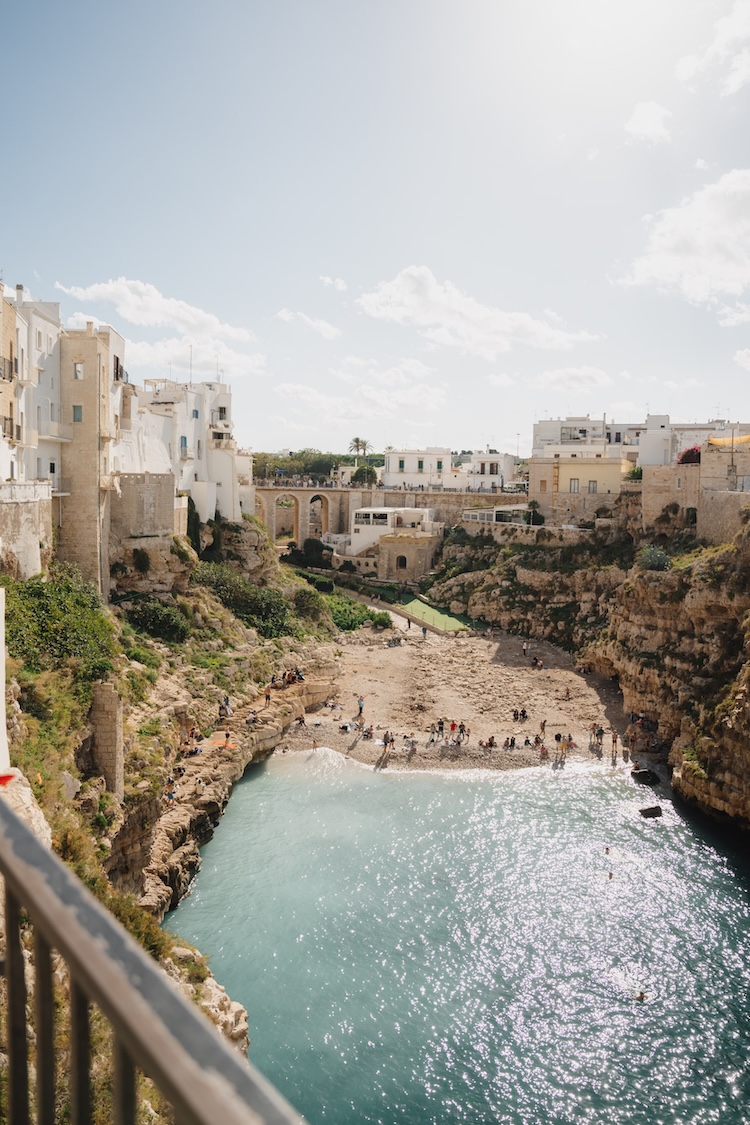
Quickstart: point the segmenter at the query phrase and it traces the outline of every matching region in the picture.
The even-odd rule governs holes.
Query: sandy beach
[[[395,634],[402,642],[397,647],[388,644],[388,633],[365,629],[341,642],[339,690],[333,701],[306,717],[306,726],[289,730],[276,751],[325,746],[374,766],[383,756],[383,735],[387,729],[396,736],[387,764],[389,769],[506,769],[551,763],[556,752],[555,734],[572,735],[575,745],[567,758],[596,759],[589,749],[589,731],[593,722],[605,728],[603,753],[607,759],[611,754],[613,726],[622,740],[627,724],[618,687],[599,677],[577,673],[572,656],[544,642],[528,642],[525,656],[522,638],[500,633],[491,637],[447,636],[429,632],[424,639],[421,629],[394,615]],[[431,724],[441,718],[467,725],[470,737],[459,746],[429,741]],[[355,727],[359,696],[364,700],[363,723],[374,728],[373,739],[366,739]],[[544,722],[549,758],[543,764],[533,742]],[[479,746],[493,735],[499,747],[491,751]],[[514,720],[513,711],[526,708],[527,720]],[[502,749],[505,739],[515,736],[516,746],[511,750]],[[412,753],[405,740],[412,735],[417,747]],[[533,656],[543,667],[532,668]],[[339,729],[348,722],[350,730]]]

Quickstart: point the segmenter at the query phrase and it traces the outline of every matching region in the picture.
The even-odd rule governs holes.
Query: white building
[[[143,467],[138,471],[162,472],[171,470],[174,474],[176,491],[191,496],[202,523],[214,518],[216,512],[232,522],[242,519],[239,486],[235,462],[236,446],[232,433],[231,392],[227,385],[216,382],[186,384],[164,379],[145,380],[144,390],[137,389],[135,414],[131,411],[131,439],[128,444],[131,458]]]
[[[386,580],[411,580],[428,573],[433,564],[444,533],[444,523],[435,520],[435,508],[397,508],[373,506],[355,510],[351,516],[350,535],[323,535],[322,542],[334,548],[333,565],[337,568],[349,561],[360,574],[371,574]]]
[[[442,447],[429,447],[424,450],[390,450],[385,453],[385,461],[381,475],[381,482],[384,489],[428,490],[438,487],[442,487],[451,470],[451,449]]]
[[[0,474],[24,481],[50,481],[54,493],[61,491],[61,446],[71,443],[73,435],[71,423],[62,421],[60,403],[60,338],[62,330],[59,303],[36,301],[28,297],[22,285],[18,285],[12,302],[16,313],[16,336],[15,427],[11,444],[10,465],[7,445],[0,455]]]
[[[548,419],[535,423],[533,430],[532,458],[566,457],[592,455],[598,457],[630,461],[638,466],[672,464],[687,447],[701,444],[712,436],[729,436],[733,430],[737,435],[750,432],[750,426],[716,419],[703,423],[672,423],[669,415],[649,414],[644,421],[618,423],[605,417],[593,420],[588,416],[570,416],[564,419]]]

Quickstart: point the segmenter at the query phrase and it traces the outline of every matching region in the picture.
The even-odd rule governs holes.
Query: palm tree
[[[370,442],[355,436],[349,443],[349,452],[353,452],[355,455],[355,468],[356,466],[356,456],[360,453],[366,458],[368,452],[372,451],[372,446]]]

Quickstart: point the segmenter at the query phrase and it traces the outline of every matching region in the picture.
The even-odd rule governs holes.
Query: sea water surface
[[[498,773],[377,773],[330,751],[277,755],[240,781],[214,838],[203,850],[203,866],[191,893],[166,924],[209,955],[216,978],[249,1010],[253,1061],[313,1125],[465,1123],[640,1123],[750,1123],[750,873],[740,854],[676,812],[662,792],[663,818],[645,821],[638,812],[654,795],[632,784],[625,768],[577,766]]]

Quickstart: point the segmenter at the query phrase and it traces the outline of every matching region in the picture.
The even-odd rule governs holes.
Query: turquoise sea
[[[377,773],[327,750],[275,756],[240,781],[213,840],[203,850],[203,866],[190,895],[165,923],[208,954],[217,979],[249,1010],[253,1061],[313,1125],[462,1123],[682,1125],[750,1123],[750,870],[741,853],[675,809],[663,790],[656,793],[665,815],[645,821],[637,811],[655,795],[632,784],[625,767],[577,765],[503,773]]]

